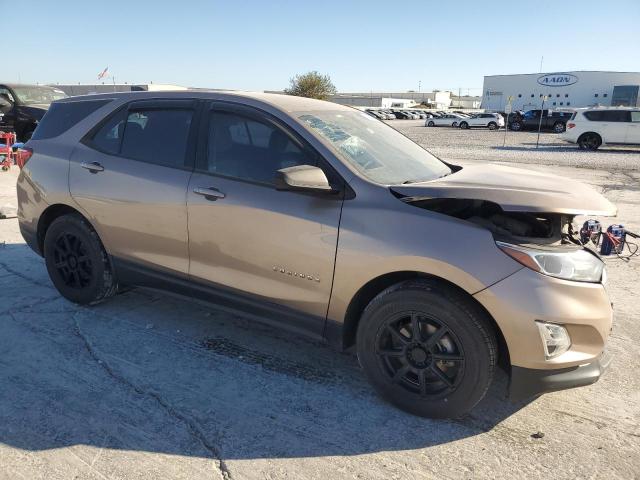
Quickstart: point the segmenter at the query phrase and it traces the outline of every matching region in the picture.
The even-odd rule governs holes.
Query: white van
[[[604,144],[631,144],[640,145],[640,108],[626,107],[599,107],[595,108],[577,109],[567,124],[567,127],[561,138],[569,143],[577,143],[581,149],[595,150]]]

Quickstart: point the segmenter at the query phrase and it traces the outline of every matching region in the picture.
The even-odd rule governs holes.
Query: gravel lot
[[[636,293],[640,284],[640,256],[629,262],[609,260],[609,289],[616,308],[616,321],[609,348],[615,357],[609,372],[594,386],[546,395],[526,404],[515,405],[501,399],[506,378],[501,376],[488,397],[463,421],[434,421],[409,416],[381,402],[367,385],[353,357],[246,320],[211,306],[145,290],[134,289],[94,308],[77,307],[61,299],[51,285],[42,261],[24,245],[15,219],[0,221],[0,479],[158,479],[202,479],[209,478],[262,479],[539,478],[640,478],[640,315]],[[506,148],[501,147],[505,133],[422,127],[418,121],[398,121],[390,123],[446,160],[456,163],[497,161],[557,173],[592,184],[619,206],[619,220],[635,231],[640,231],[640,150],[620,149],[584,152],[560,143],[554,134],[542,134],[540,150],[535,150],[536,134],[508,132]],[[15,170],[0,174],[0,206],[15,202]]]

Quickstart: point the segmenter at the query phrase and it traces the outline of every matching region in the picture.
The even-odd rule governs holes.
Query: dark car
[[[515,116],[509,124],[509,128],[514,131],[527,130],[536,130],[540,128],[543,130],[551,130],[556,133],[561,133],[565,131],[567,122],[571,117],[573,112],[564,111],[544,110],[536,109],[538,110],[530,110],[520,116]]]
[[[399,110],[396,110],[392,111],[392,114],[395,115],[396,119],[412,119],[412,116],[408,113],[404,111]]]
[[[63,91],[52,87],[36,85],[0,84],[0,130],[14,131],[19,141],[25,142],[30,139],[39,122],[46,112],[53,101],[68,97]]]

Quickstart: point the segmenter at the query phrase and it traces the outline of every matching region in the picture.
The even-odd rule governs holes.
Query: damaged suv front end
[[[616,208],[598,193],[581,183],[555,176],[495,165],[468,166],[448,176],[429,182],[391,187],[392,192],[404,203],[477,225],[491,232],[495,248],[519,263],[522,267],[507,277],[474,293],[474,297],[493,318],[500,329],[508,350],[511,372],[510,397],[515,400],[527,398],[546,392],[587,385],[596,382],[611,360],[604,348],[612,326],[612,307],[605,288],[606,272],[604,264],[597,254],[581,243],[573,228],[573,219],[578,215],[611,216],[616,214]],[[477,245],[480,250],[487,246]]]

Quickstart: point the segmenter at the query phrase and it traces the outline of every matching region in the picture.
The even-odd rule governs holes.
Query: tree
[[[337,91],[328,75],[322,75],[316,71],[312,71],[301,75],[297,75],[290,79],[290,87],[284,90],[286,94],[317,99],[322,100],[326,100],[329,96],[334,95]]]

